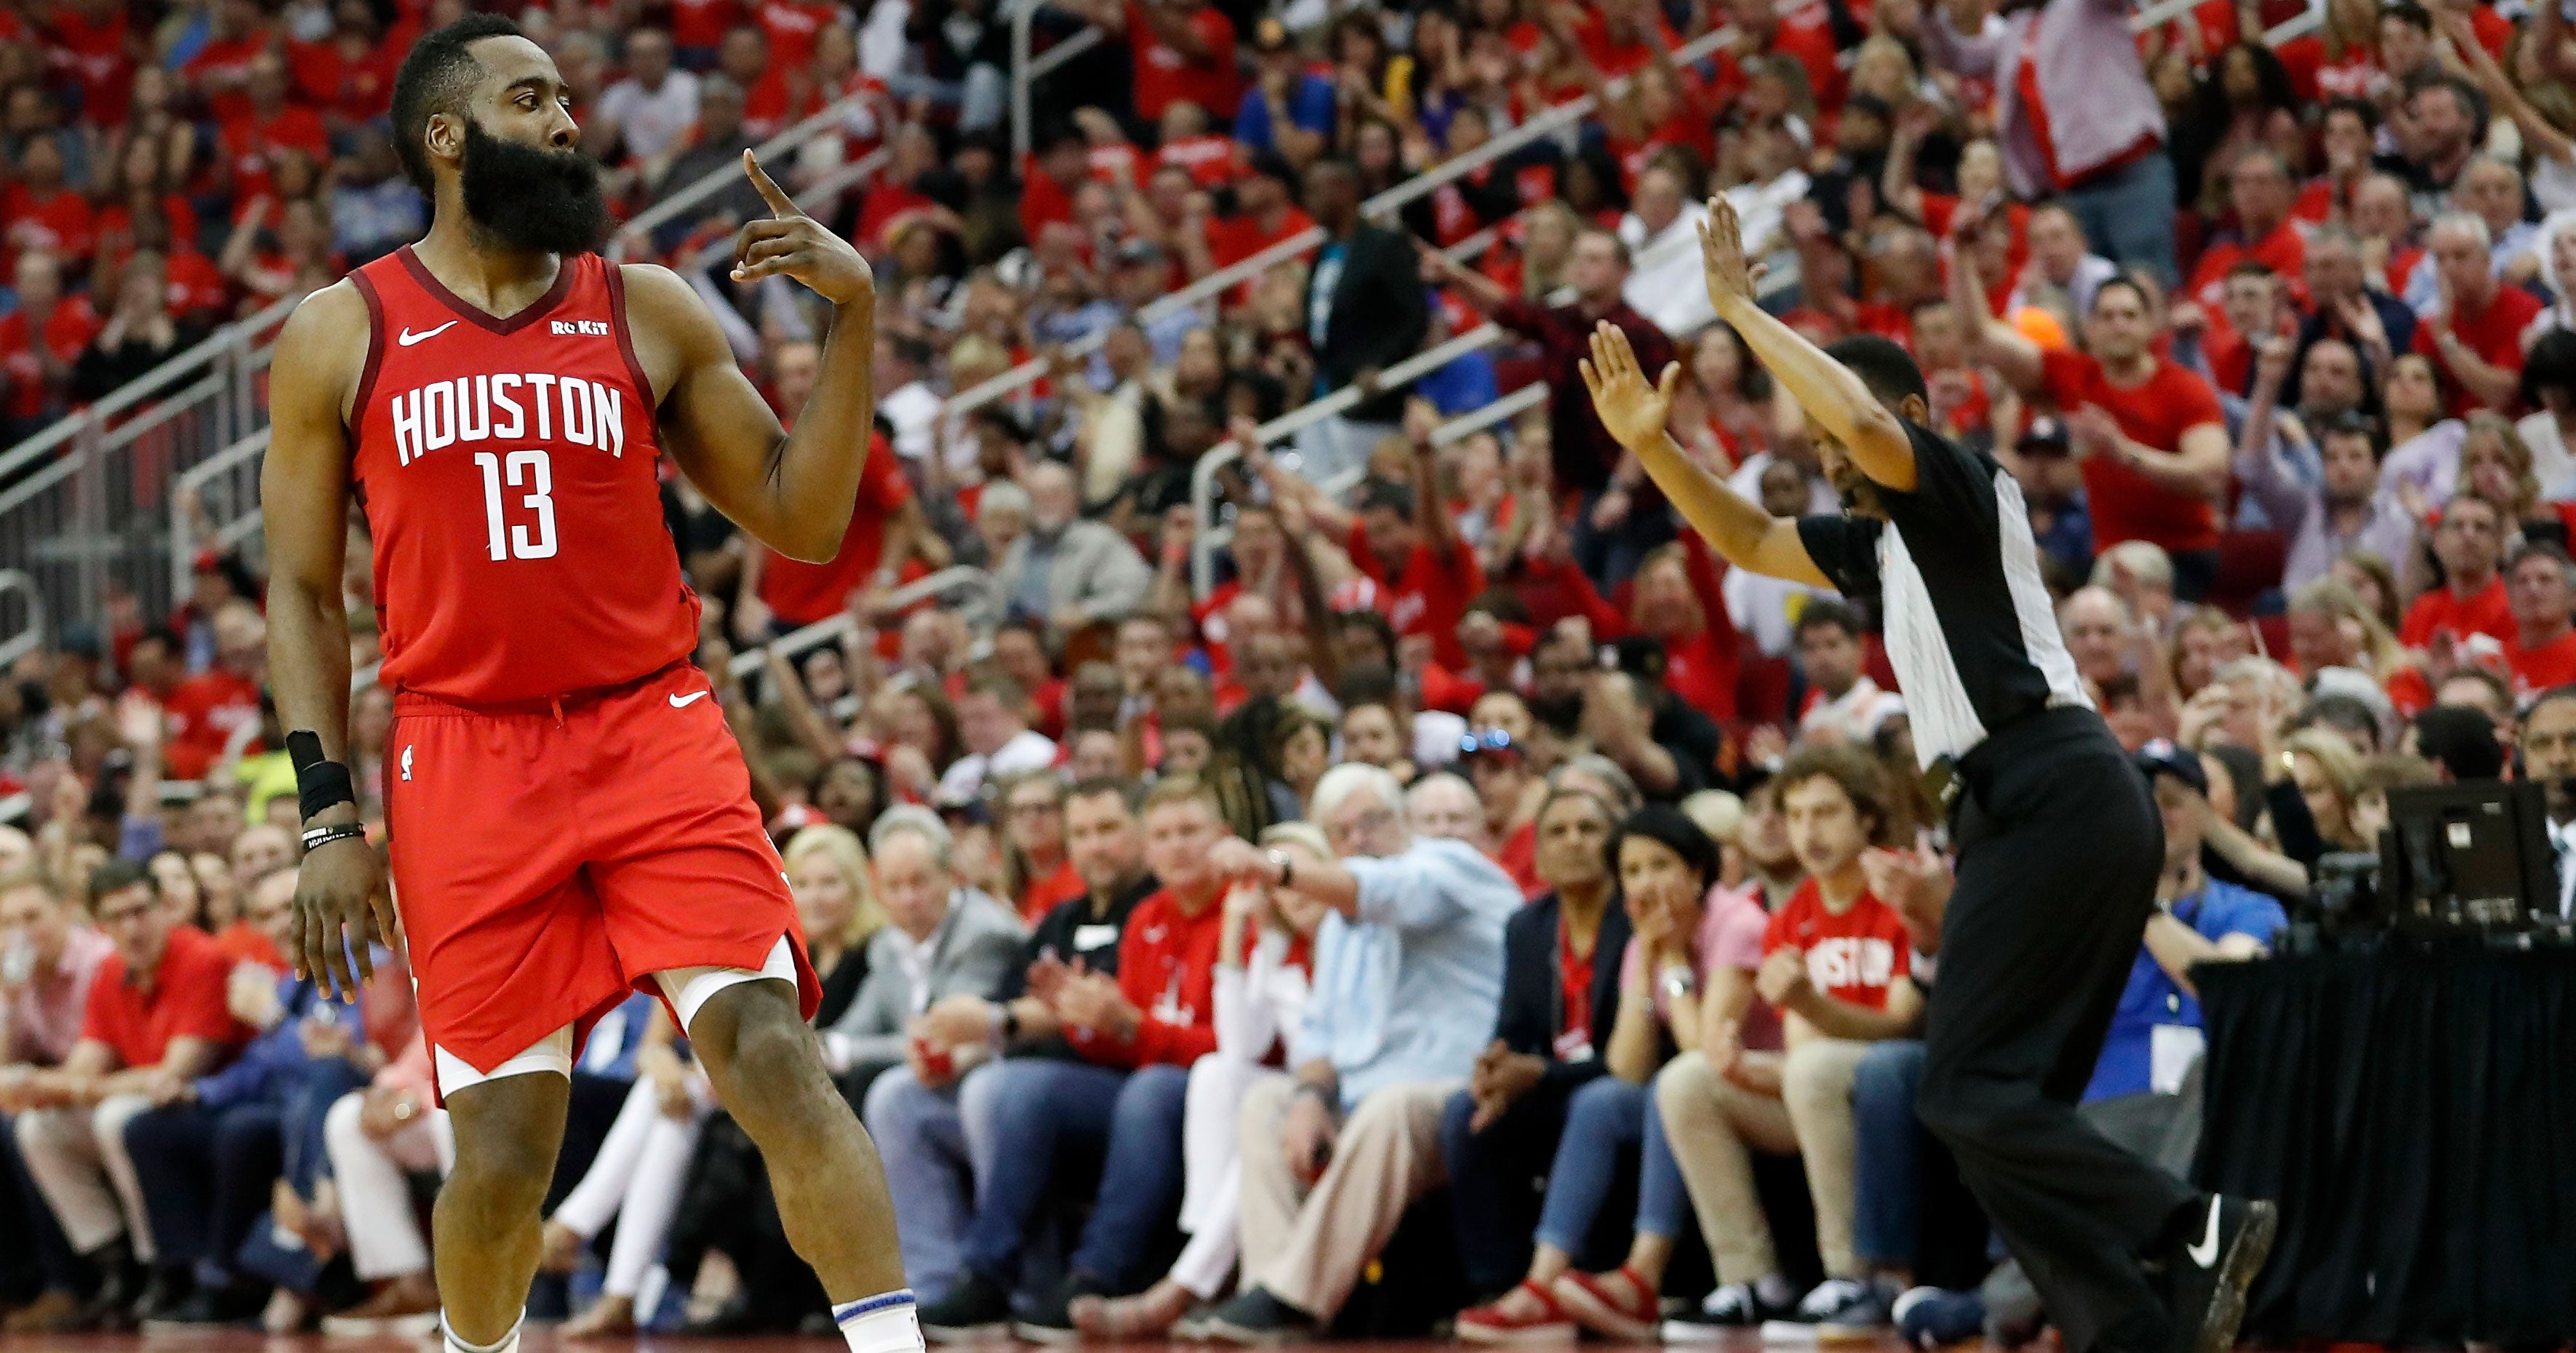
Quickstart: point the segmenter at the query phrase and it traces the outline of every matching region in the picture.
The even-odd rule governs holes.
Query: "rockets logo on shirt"
[[[435,382],[396,394],[389,403],[395,445],[400,465],[452,445],[530,438],[594,447],[621,459],[626,440],[622,389],[612,383],[547,373],[502,373]]]
[[[1895,949],[1886,939],[1844,936],[1817,939],[1805,952],[1811,983],[1821,992],[1857,986],[1883,988],[1889,985],[1895,976]]]

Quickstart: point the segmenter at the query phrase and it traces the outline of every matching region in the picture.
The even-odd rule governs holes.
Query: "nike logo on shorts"
[[[674,708],[683,708],[705,697],[709,692],[703,690],[685,695],[674,694],[669,697],[669,703]]]
[[[408,347],[434,337],[453,326],[459,321],[451,320],[426,331],[415,334],[406,327],[398,335],[399,346]]]

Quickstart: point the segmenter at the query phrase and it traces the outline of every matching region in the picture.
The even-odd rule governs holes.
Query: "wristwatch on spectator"
[[[1663,969],[1659,979],[1660,989],[1667,1000],[1675,999],[1695,993],[1697,989],[1697,977],[1691,968],[1682,964],[1672,964]]]
[[[1276,886],[1283,887],[1293,886],[1295,874],[1293,857],[1283,850],[1271,849],[1266,854],[1267,862],[1277,870]]]

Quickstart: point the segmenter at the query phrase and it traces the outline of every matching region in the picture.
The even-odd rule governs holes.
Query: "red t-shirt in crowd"
[[[56,302],[39,331],[22,308],[0,317],[0,374],[5,374],[9,388],[7,410],[10,417],[26,420],[43,414],[47,390],[36,348],[39,338],[54,358],[68,366],[102,326],[86,298],[74,295]]]
[[[351,55],[335,37],[312,43],[290,43],[287,54],[294,84],[302,101],[325,113],[358,122],[385,115],[389,111],[394,81],[404,50],[387,40]]]
[[[0,227],[5,227],[7,251],[13,267],[16,254],[26,248],[40,248],[74,262],[91,256],[96,244],[95,214],[87,197],[73,190],[60,187],[40,197],[24,183],[11,185],[0,197]]]
[[[2506,643],[2505,654],[2517,702],[2556,687],[2576,682],[2576,632],[2570,632],[2535,648],[2523,648],[2517,638]]]
[[[2069,414],[2091,403],[2109,411],[2124,434],[2148,449],[2176,452],[2186,431],[2204,424],[2225,426],[2217,396],[2205,379],[2158,357],[2148,380],[2132,388],[2112,385],[2098,360],[2085,352],[2057,351],[2042,353],[2043,389],[2048,398]],[[2165,488],[2112,457],[2094,454],[2081,461],[2097,552],[2131,539],[2145,539],[2171,551],[2216,550],[2220,532],[2211,500]]]
[[[1786,946],[1803,950],[1811,984],[1820,992],[1867,1009],[1884,1010],[1893,979],[1910,976],[1911,941],[1896,910],[1864,891],[1844,914],[1835,915],[1825,907],[1819,884],[1810,877],[1770,919],[1762,940],[1764,957]]]
[[[1504,841],[1495,858],[1497,862],[1520,888],[1525,898],[1534,900],[1549,891],[1548,885],[1535,873],[1535,820],[1523,824]]]
[[[229,295],[227,283],[214,261],[192,246],[176,243],[166,257],[167,302],[174,317],[184,318],[210,316],[222,309]]]
[[[47,45],[57,65],[67,65],[81,90],[81,120],[100,126],[113,128],[127,119],[134,63],[129,45],[130,21],[126,6],[110,7],[105,18],[95,22],[70,4],[54,4],[41,7],[41,22],[47,31]]]
[[[1168,890],[1160,890],[1137,904],[1126,921],[1120,942],[1118,980],[1122,993],[1143,1015],[1133,1036],[1122,1043],[1104,1034],[1068,1027],[1066,1037],[1083,1059],[1107,1065],[1129,1067],[1163,1064],[1186,1066],[1217,1048],[1213,1019],[1213,974],[1221,943],[1224,909],[1220,898],[1211,898],[1196,916],[1184,916]]]
[[[2249,245],[2231,241],[2213,245],[2203,253],[2187,290],[2204,307],[2217,307],[2222,301],[2225,280],[2237,265],[2251,260],[2268,266],[2300,295],[2304,295],[2304,239],[2292,223],[2286,219],[2267,234]]]
[[[170,732],[163,751],[169,776],[176,780],[200,779],[223,751],[234,729],[245,723],[255,724],[260,718],[258,685],[224,668],[213,668],[181,683],[164,706]]]
[[[250,114],[224,122],[221,133],[222,153],[234,176],[234,192],[237,200],[270,193],[271,177],[281,153],[291,150],[302,150],[318,168],[327,167],[331,158],[328,133],[319,115],[309,108],[289,105],[266,117]]]
[[[1468,658],[1455,632],[1468,604],[1485,589],[1484,579],[1472,549],[1461,541],[1445,560],[1427,543],[1417,543],[1400,574],[1391,575],[1368,545],[1365,531],[1355,520],[1345,547],[1353,561],[1375,586],[1376,604],[1399,635],[1426,634],[1432,636],[1436,661],[1456,671],[1468,667]]]
[[[212,937],[213,946],[232,964],[250,963],[281,973],[288,972],[290,965],[275,942],[264,929],[247,920],[237,920]]]
[[[180,67],[180,75],[193,86],[207,91],[208,103],[218,123],[229,123],[249,114],[253,105],[244,85],[254,58],[270,48],[274,36],[263,29],[238,38],[210,40]],[[224,75],[229,88],[208,91],[208,76]]]
[[[1059,904],[1088,896],[1088,889],[1068,858],[1054,873],[1041,878],[1030,879],[1021,889],[1017,904],[1024,921],[1033,927]]]
[[[2459,341],[2481,360],[2518,375],[2525,364],[2521,335],[2543,308],[2542,303],[2520,287],[2501,284],[2485,307],[2471,310],[2463,302],[2451,328]],[[2436,336],[2439,319],[2418,323],[2411,344],[2412,350],[2433,360],[2449,415],[2461,418],[2484,405],[2454,377],[2440,352]]]
[[[887,523],[895,511],[912,498],[911,488],[886,440],[879,433],[871,439],[852,515],[839,551],[828,563],[812,564],[773,553],[765,562],[759,590],[760,598],[780,621],[800,626],[828,618],[846,608],[851,593],[863,587],[881,564]]]
[[[765,0],[754,10],[753,19],[766,33],[769,43],[769,62],[772,70],[804,69],[810,66],[820,32],[837,21],[838,9],[819,0]]]
[[[1211,50],[1206,60],[1194,61],[1160,39],[1146,19],[1144,8],[1130,0],[1126,8],[1126,24],[1133,68],[1132,98],[1137,116],[1148,123],[1158,121],[1173,100],[1190,100],[1215,118],[1229,115],[1239,102],[1234,26],[1215,5],[1202,4],[1186,20],[1201,42]]]
[[[2504,581],[2500,575],[2466,599],[2458,598],[2449,586],[2433,589],[2419,596],[2406,612],[2400,632],[2400,641],[2409,648],[2427,648],[2439,634],[2447,634],[2455,640],[2482,633],[2510,645],[2516,634]]]
[[[674,45],[681,50],[698,49],[712,50],[720,47],[725,33],[742,14],[737,0],[670,0],[670,23]]]
[[[1205,133],[1161,145],[1153,160],[1157,166],[1172,165],[1183,168],[1200,187],[1213,188],[1232,181],[1240,167],[1240,147],[1227,136],[1213,133]]]
[[[159,1065],[172,1039],[189,1036],[228,1046],[239,1042],[244,1031],[227,1008],[227,984],[233,963],[212,938],[191,926],[174,926],[148,994],[130,980],[126,959],[118,953],[103,960],[88,991],[82,1037],[109,1045],[125,1069]]]

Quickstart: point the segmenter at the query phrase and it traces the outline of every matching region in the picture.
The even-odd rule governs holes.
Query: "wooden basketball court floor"
[[[420,1353],[438,1348],[437,1340],[398,1336],[330,1337],[315,1335],[272,1337],[255,1330],[229,1328],[181,1333],[0,1337],[0,1353],[243,1353]],[[550,1328],[537,1327],[523,1338],[522,1353],[619,1353],[640,1348],[659,1353],[829,1353],[844,1346],[838,1339],[784,1338],[701,1339],[675,1336],[647,1336],[631,1340],[566,1341],[556,1339]],[[1312,1346],[1336,1353],[1456,1353],[1469,1345],[1423,1341],[1415,1342],[1336,1342]],[[1749,1332],[1723,1343],[1687,1345],[1688,1349],[1719,1353],[1763,1353],[1759,1336]],[[1135,1353],[1204,1353],[1231,1347],[1223,1345],[1157,1343],[1117,1345]],[[1835,1353],[1906,1353],[1907,1345],[1891,1337],[1874,1344],[1847,1343],[1834,1345]],[[1046,1345],[996,1343],[976,1347],[995,1353],[1029,1353]],[[2054,1349],[2053,1341],[2033,1349]]]

